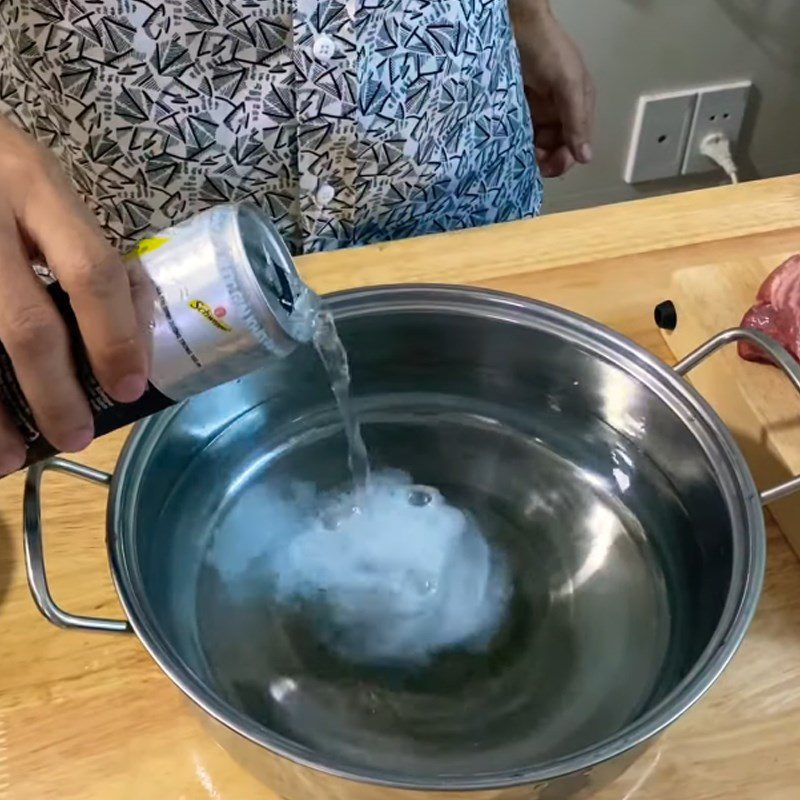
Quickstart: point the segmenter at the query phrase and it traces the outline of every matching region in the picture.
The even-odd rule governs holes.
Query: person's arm
[[[147,294],[142,274],[127,268],[106,241],[98,225],[71,188],[53,155],[9,122],[0,117],[0,340],[11,358],[16,376],[44,436],[62,452],[84,449],[94,437],[90,408],[76,377],[66,327],[30,264],[36,258],[43,258],[70,297],[94,373],[107,393],[119,402],[135,401],[144,391],[149,372],[147,338]],[[0,406],[0,476],[21,468],[27,454],[23,439]]]
[[[509,0],[509,4],[512,14],[526,13],[533,14],[542,14],[540,13],[552,14],[552,12],[549,0]]]
[[[534,123],[536,149],[542,174],[546,177],[554,177],[564,173],[577,162],[587,164],[592,158],[591,146],[595,96],[593,84],[577,46],[563,29],[553,14],[548,0],[508,0],[510,13],[519,50],[524,84]]]

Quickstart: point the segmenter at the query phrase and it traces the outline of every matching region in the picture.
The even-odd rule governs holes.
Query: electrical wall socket
[[[750,80],[701,88],[698,92],[697,102],[681,171],[683,175],[707,172],[719,169],[711,160],[700,152],[700,145],[708,135],[720,133],[726,136],[734,147],[739,139],[752,88]]]
[[[647,95],[640,97],[638,102],[627,161],[623,179],[629,184],[674,177],[681,173],[697,100],[697,90],[688,91]]]

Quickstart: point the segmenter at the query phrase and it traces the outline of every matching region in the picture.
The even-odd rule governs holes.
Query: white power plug
[[[701,141],[699,149],[701,153],[722,168],[728,176],[733,184],[739,184],[738,169],[732,154],[731,143],[727,136],[721,133],[713,133],[708,135]]]

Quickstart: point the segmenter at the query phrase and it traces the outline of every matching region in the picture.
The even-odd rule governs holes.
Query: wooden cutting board
[[[745,455],[760,489],[767,489],[800,472],[800,398],[787,379],[777,368],[745,362],[738,357],[734,344],[711,356],[690,374],[691,381],[710,403],[733,432]],[[769,273],[791,254],[784,252],[765,257],[751,257],[677,270],[672,277],[669,297],[677,308],[677,326],[674,332],[663,332],[666,343],[677,359],[682,358],[719,332],[739,325],[744,314],[753,302],[760,286]],[[771,505],[770,509],[796,553],[800,556],[800,493]]]

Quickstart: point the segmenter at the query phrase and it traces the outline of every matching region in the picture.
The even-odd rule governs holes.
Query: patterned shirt
[[[534,157],[531,127],[506,0],[0,0],[0,111],[58,153],[77,188],[117,245],[124,248],[145,234],[218,202],[252,200],[268,210],[295,252],[314,251],[519,218],[537,213],[542,190]]]

